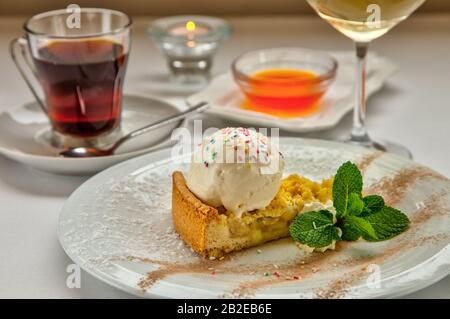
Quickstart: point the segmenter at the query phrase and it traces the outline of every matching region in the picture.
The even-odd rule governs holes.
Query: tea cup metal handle
[[[33,75],[38,79],[36,71],[33,64],[30,60],[27,54],[28,46],[28,41],[23,37],[14,39],[10,43],[10,54],[12,59],[31,92],[35,98],[44,113],[47,115],[48,113],[46,105],[40,97],[26,73],[25,68],[22,64],[17,53],[17,49],[20,49],[20,54],[23,59]]]

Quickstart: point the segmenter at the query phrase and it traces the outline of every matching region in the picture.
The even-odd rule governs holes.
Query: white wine
[[[353,118],[353,127],[349,138],[347,142],[353,144],[380,150],[386,152],[393,152],[407,157],[411,157],[411,153],[405,148],[397,144],[374,142],[370,137],[367,131],[365,123],[366,115],[366,91],[365,87],[366,77],[366,64],[369,42],[383,35],[396,25],[410,16],[426,0],[307,0],[320,16],[327,21],[338,30],[356,42],[356,53],[357,61],[356,65],[357,73],[355,92],[355,98]]]
[[[407,18],[411,14],[421,5],[426,1],[424,0],[307,0],[322,18],[326,20],[339,31],[357,42],[369,42],[383,35],[400,22]]]

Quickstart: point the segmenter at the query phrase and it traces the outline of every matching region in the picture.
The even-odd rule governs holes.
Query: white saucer
[[[286,131],[299,132],[310,132],[328,129],[337,125],[344,115],[353,109],[354,102],[355,62],[354,52],[330,52],[337,60],[339,65],[336,79],[322,101],[321,111],[309,117],[283,118],[244,109],[240,107],[244,100],[244,96],[235,82],[231,72],[218,76],[212,80],[209,86],[202,91],[187,98],[187,104],[191,106],[203,101],[208,101],[212,105],[206,112],[223,118],[256,126],[269,127],[277,127]],[[389,79],[396,69],[396,64],[387,59],[371,53],[368,60],[367,71],[366,92],[368,97],[382,88],[383,84]]]
[[[48,120],[42,112],[36,102],[31,102],[0,114],[0,153],[14,160],[39,170],[58,174],[73,175],[90,175],[129,158],[146,153],[153,150],[169,146],[173,144],[170,138],[172,130],[177,127],[185,125],[185,122],[175,123],[143,135],[127,142],[117,150],[116,154],[111,156],[92,158],[64,158],[57,156],[60,150],[52,146],[48,138],[50,131]],[[155,98],[140,94],[124,94],[122,122],[120,134],[124,134],[159,119],[176,113],[180,110],[173,105]]]

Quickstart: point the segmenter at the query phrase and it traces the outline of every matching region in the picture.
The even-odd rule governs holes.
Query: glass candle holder
[[[231,29],[229,24],[225,20],[213,17],[201,16],[175,16],[155,20],[147,29],[148,33],[153,40],[166,57],[171,75],[176,82],[181,83],[206,83],[209,79],[214,54],[222,42],[229,36]]]

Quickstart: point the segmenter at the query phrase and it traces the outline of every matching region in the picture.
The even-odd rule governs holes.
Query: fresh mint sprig
[[[299,214],[292,223],[289,230],[292,238],[300,243],[313,248],[321,248],[326,247],[338,240],[355,241],[361,238],[372,242],[388,240],[404,232],[409,226],[410,222],[407,216],[399,210],[385,205],[384,199],[377,195],[362,196],[363,181],[361,173],[356,165],[350,162],[345,162],[338,170],[333,183],[332,193],[333,197],[333,205],[336,211],[336,221],[335,223],[333,213],[327,210],[313,211]]]

